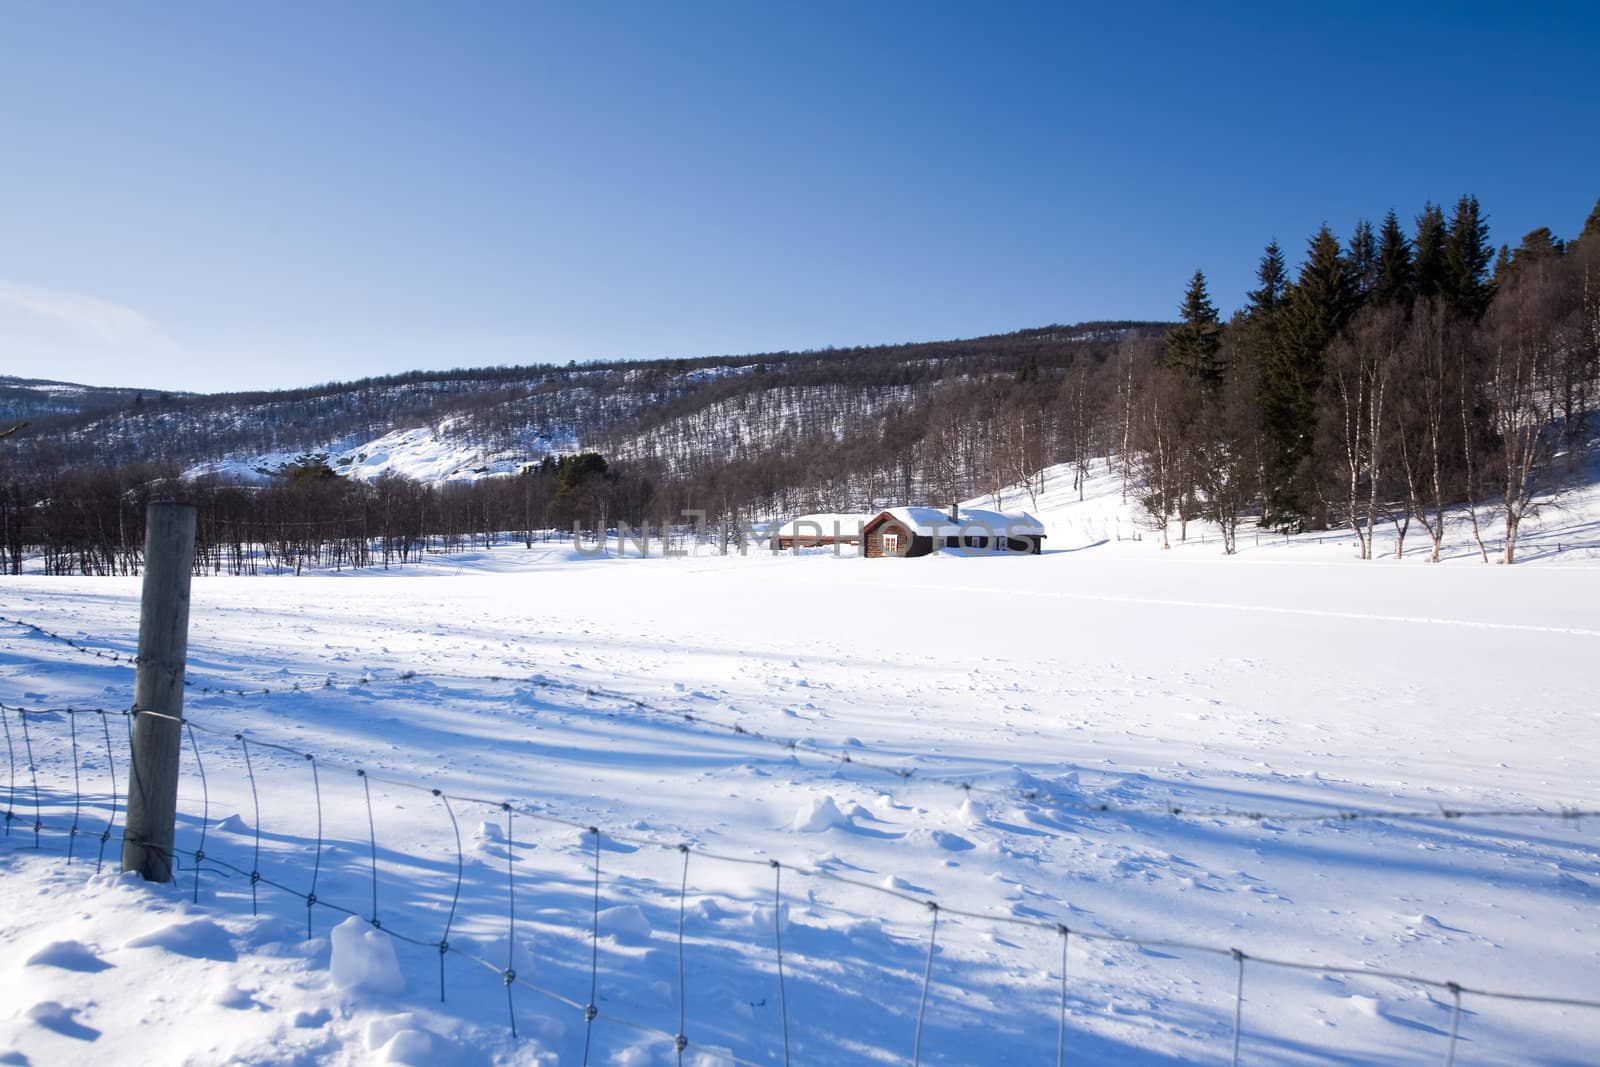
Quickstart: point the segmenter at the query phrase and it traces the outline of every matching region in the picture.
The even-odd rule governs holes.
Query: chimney
[[[957,504],[951,503],[949,510],[949,518],[952,523],[960,523],[959,509]]]

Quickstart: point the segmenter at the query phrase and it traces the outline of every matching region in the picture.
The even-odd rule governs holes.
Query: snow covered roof
[[[836,537],[841,536],[858,537],[866,523],[875,517],[875,513],[819,513],[800,516],[782,525],[775,534],[780,537]]]
[[[1040,520],[1025,512],[1000,512],[981,509],[958,508],[956,521],[952,521],[949,512],[941,508],[920,507],[899,507],[889,509],[874,518],[873,522],[886,515],[919,536],[946,537],[963,535],[978,536],[1003,533],[1012,537],[1045,536],[1046,531]]]

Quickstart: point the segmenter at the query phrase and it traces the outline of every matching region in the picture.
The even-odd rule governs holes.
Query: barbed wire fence
[[[505,988],[508,1028],[517,1033],[516,991],[525,990],[583,1020],[585,1064],[597,1021],[660,1043],[681,1062],[691,1046],[686,1024],[686,921],[692,863],[771,871],[773,921],[769,948],[777,979],[782,1060],[791,1060],[784,948],[785,873],[807,882],[832,884],[926,910],[926,950],[908,1059],[921,1063],[929,991],[937,979],[936,949],[941,917],[996,927],[1024,928],[1060,940],[1056,1063],[1065,1064],[1073,1037],[1068,950],[1074,941],[1215,957],[1235,964],[1230,1059],[1236,1065],[1247,1033],[1246,968],[1391,981],[1442,992],[1450,998],[1450,1027],[1440,1058],[1453,1065],[1466,998],[1600,1010],[1600,999],[1494,988],[1435,977],[1244,951],[1234,946],[1085,929],[1062,921],[988,912],[808,864],[709,849],[687,841],[667,841],[564,816],[528,801],[471,795],[309,751],[307,747],[213,722],[192,713],[177,717],[138,708],[30,707],[0,703],[7,752],[6,839],[16,830],[34,849],[64,838],[67,863],[73,864],[86,810],[106,809],[107,821],[97,831],[96,871],[104,868],[106,846],[117,836],[119,801],[115,733],[132,735],[133,722],[143,714],[168,719],[182,728],[201,795],[196,839],[173,848],[173,866],[187,865],[190,895],[198,902],[204,873],[247,880],[253,910],[259,910],[258,888],[264,886],[303,904],[309,937],[317,908],[361,920],[406,944],[438,954],[441,1001],[447,994],[445,959],[460,958],[496,977]],[[515,682],[615,703],[625,710],[669,718],[688,728],[718,730],[760,744],[880,775],[1057,807],[1086,815],[1156,815],[1170,818],[1248,822],[1449,821],[1478,818],[1559,820],[1575,826],[1600,811],[1583,809],[1307,809],[1275,812],[1076,802],[1033,787],[998,788],[752,730],[740,724],[665,708],[621,693],[535,676],[446,674],[399,670],[391,675],[297,681],[285,685],[211,686],[185,679],[196,692],[243,699],[342,686],[368,686],[429,680]],[[608,885],[601,843],[681,855],[676,940],[676,1029],[598,1007],[602,892]],[[587,998],[534,980],[517,968],[518,890],[515,824],[518,819],[579,834],[592,850]],[[379,844],[371,787],[374,783],[432,798],[447,819],[454,844],[455,875],[448,902],[437,901],[438,934],[400,927],[380,916]],[[303,885],[262,869],[262,814],[253,749],[308,767],[316,822],[310,869]],[[467,866],[458,813],[468,809],[504,820],[506,957],[503,964],[450,939],[459,924]],[[325,837],[323,771],[358,780],[366,814],[370,913],[320,894],[332,845]],[[205,848],[214,825],[201,736],[216,754],[238,748],[252,803],[248,868]],[[33,735],[45,723],[63,723],[72,766],[70,805],[63,775],[59,792],[41,785]],[[79,721],[98,722],[82,733],[104,750],[107,794],[85,791]],[[19,619],[0,618],[88,655],[132,666],[136,656],[90,644]],[[736,1064],[763,1063],[718,1047],[716,1055]]]

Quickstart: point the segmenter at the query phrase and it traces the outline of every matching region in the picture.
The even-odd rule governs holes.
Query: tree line
[[[1170,525],[1204,517],[1220,525],[1229,553],[1246,516],[1280,531],[1347,527],[1368,559],[1380,525],[1392,528],[1398,555],[1414,524],[1438,560],[1447,519],[1458,507],[1487,559],[1479,511],[1490,504],[1498,514],[1503,562],[1513,562],[1523,521],[1543,497],[1577,474],[1587,451],[1600,345],[1600,203],[1570,244],[1544,226],[1495,251],[1479,202],[1468,194],[1449,211],[1426,204],[1408,231],[1393,210],[1377,228],[1362,220],[1344,243],[1325,225],[1307,243],[1305,258],[1293,278],[1277,243],[1266,246],[1243,308],[1223,322],[1211,300],[1203,271],[1195,271],[1180,307],[1180,317],[1136,384],[1129,461],[1136,466],[1138,496],[1165,538]]]
[[[437,552],[545,537],[553,530],[682,525],[689,511],[727,532],[810,511],[867,511],[897,503],[947,504],[1019,485],[1037,506],[1044,469],[1064,464],[1080,496],[1096,464],[1115,477],[1167,543],[1201,518],[1220,526],[1228,553],[1246,523],[1282,532],[1346,527],[1367,558],[1380,528],[1392,529],[1397,553],[1416,535],[1438,559],[1448,520],[1468,523],[1488,558],[1482,515],[1495,514],[1502,560],[1514,560],[1522,523],[1542,499],[1579,474],[1590,440],[1600,338],[1600,204],[1571,242],[1542,227],[1496,250],[1477,199],[1464,195],[1450,210],[1428,203],[1407,225],[1393,210],[1376,226],[1360,221],[1344,241],[1324,225],[1294,268],[1276,241],[1266,246],[1240,310],[1223,319],[1199,270],[1188,282],[1175,324],[1117,322],[1054,326],[979,339],[796,354],[407,375],[289,393],[148,401],[18,433],[0,449],[0,568],[15,573],[31,552],[53,573],[130,573],[139,567],[144,502],[154,496],[191,498],[200,509],[201,567],[216,572],[404,564]],[[377,436],[422,418],[442,435],[520,458],[518,475],[430,485],[391,474],[369,483],[336,476],[326,454],[308,452],[245,483],[179,473],[224,442],[266,450],[348,434]]]

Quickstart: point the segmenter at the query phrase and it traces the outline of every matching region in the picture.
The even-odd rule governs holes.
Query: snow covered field
[[[189,671],[199,686],[273,687],[270,697],[189,693],[206,775],[205,794],[186,750],[178,842],[215,859],[249,872],[257,818],[237,732],[316,755],[323,829],[307,760],[252,743],[263,875],[360,915],[316,908],[264,885],[253,917],[249,879],[208,862],[162,889],[91,871],[109,796],[99,716],[77,716],[83,828],[65,864],[74,795],[69,718],[28,716],[46,829],[33,850],[33,799],[15,713],[16,816],[1,847],[0,1063],[582,1063],[587,1030],[581,1010],[514,986],[517,1039],[507,1021],[507,868],[515,873],[517,977],[584,1006],[598,977],[589,1063],[674,1064],[673,1043],[617,1020],[678,1033],[681,989],[687,1063],[784,1063],[784,1024],[794,1064],[898,1062],[1056,1062],[1063,940],[1052,927],[1243,950],[1253,956],[1417,974],[1479,988],[1594,998],[1600,975],[1600,825],[1562,819],[1306,822],[1217,818],[1195,812],[1600,806],[1593,656],[1600,652],[1600,568],[1583,563],[1505,567],[1354,562],[1346,544],[1265,545],[1228,560],[1211,547],[1116,541],[1132,524],[1110,493],[1078,506],[1058,482],[1039,509],[1053,530],[1044,557],[865,561],[828,555],[580,560],[563,545],[512,546],[390,573],[195,581]],[[1231,1062],[1237,964],[1229,956],[1070,938],[1066,1062],[1150,1064]],[[1443,1063],[1452,1019],[1449,992],[1386,979],[1289,971],[1246,960],[1240,1063]],[[1456,1064],[1580,1064],[1600,1061],[1600,1011],[1466,997]],[[14,626],[0,626],[0,703],[33,707],[127,707],[133,671]],[[0,610],[105,649],[133,650],[138,580],[22,577],[0,581]],[[440,939],[458,878],[452,822],[438,797],[372,779],[378,917],[420,947],[373,932],[368,816],[358,767],[443,790],[461,827],[463,874],[449,942],[496,968],[450,953],[440,1002]],[[772,858],[781,861],[783,985],[778,985]],[[931,916],[921,898],[943,903],[918,1039]],[[595,843],[600,827],[598,968],[591,970]],[[571,826],[505,812],[472,796],[573,821]],[[724,727],[802,742],[794,751]],[[900,891],[906,900],[795,867]]]

